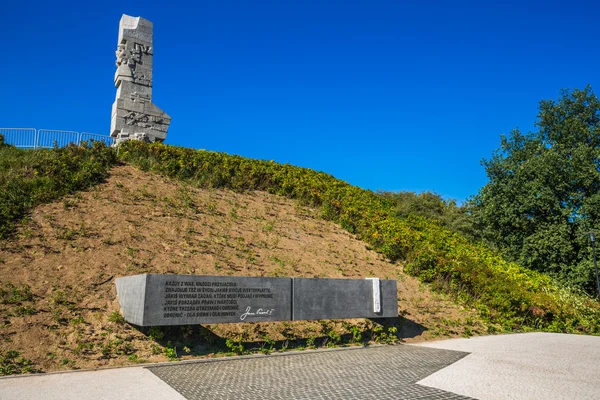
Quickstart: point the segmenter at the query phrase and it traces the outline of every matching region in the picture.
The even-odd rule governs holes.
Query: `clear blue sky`
[[[589,83],[599,92],[598,20],[600,8],[595,1],[506,1],[493,3],[485,1],[289,1],[127,1],[69,2],[59,1],[4,1],[0,13],[0,127],[30,127],[108,133],[114,92],[113,81],[119,19],[123,13],[147,18],[154,23],[154,102],[173,117],[167,143],[283,162],[324,171],[358,186],[371,189],[423,191],[428,190],[463,201],[488,181],[479,160],[489,157],[499,144],[499,135],[518,127],[524,131],[533,130],[539,99],[556,99],[561,88],[582,88]]]

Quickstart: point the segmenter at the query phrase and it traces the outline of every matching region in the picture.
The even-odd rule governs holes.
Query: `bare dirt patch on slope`
[[[16,350],[34,363],[34,369],[46,371],[75,368],[92,368],[168,359],[213,356],[226,352],[260,351],[267,353],[276,349],[315,347],[368,342],[396,329],[399,340],[410,341],[475,334],[486,330],[471,310],[465,310],[440,295],[431,292],[416,280],[402,272],[402,265],[390,263],[338,226],[320,219],[317,210],[302,206],[291,200],[261,192],[235,193],[230,191],[200,189],[128,166],[113,168],[107,182],[92,189],[35,209],[28,221],[22,224],[15,238],[0,243],[0,279],[5,301],[0,306],[0,351]],[[114,283],[116,277],[142,273],[168,273],[221,275],[362,278],[369,276],[398,280],[400,318],[385,322],[384,328],[370,320],[280,322],[276,323],[249,323],[139,330],[121,321]],[[23,285],[29,285],[31,294],[24,293]]]

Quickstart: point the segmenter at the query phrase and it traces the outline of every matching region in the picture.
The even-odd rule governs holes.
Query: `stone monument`
[[[157,326],[247,322],[337,319],[356,318],[390,318],[398,316],[398,306],[397,285],[395,280],[381,280],[376,278],[360,279],[297,278],[285,277],[208,276],[165,274],[144,274],[117,278],[115,286],[125,321],[140,326]]]
[[[149,142],[164,141],[172,118],[152,103],[153,71],[153,23],[141,17],[133,17],[123,14],[119,26],[118,45],[116,53],[116,62],[117,70],[114,77],[114,82],[117,89],[116,99],[112,106],[111,135],[118,142],[131,139],[144,140]]]

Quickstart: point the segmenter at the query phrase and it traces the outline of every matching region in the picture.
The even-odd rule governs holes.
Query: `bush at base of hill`
[[[463,237],[441,226],[438,222],[417,216],[397,217],[395,202],[367,190],[352,186],[327,174],[303,168],[218,153],[157,144],[150,145],[132,141],[121,144],[120,158],[144,169],[192,182],[200,187],[228,188],[234,190],[261,190],[300,200],[304,203],[320,207],[322,218],[334,221],[369,244],[392,261],[403,260],[408,272],[444,291],[451,293],[466,304],[476,308],[493,323],[501,325],[504,330],[541,330],[600,334],[600,304],[585,295],[558,285],[547,276],[507,262],[483,245],[472,244]]]
[[[88,188],[104,179],[107,175],[109,169],[118,162],[114,150],[108,148],[101,142],[94,142],[89,148],[85,142],[82,146],[70,146],[63,148],[32,150],[22,150],[4,144],[0,145],[0,239],[6,239],[13,231],[17,222],[26,216],[27,212],[37,205],[51,201],[69,193]],[[4,138],[0,136],[0,144]]]

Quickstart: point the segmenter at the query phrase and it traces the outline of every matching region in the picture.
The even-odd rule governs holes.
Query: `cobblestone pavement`
[[[438,389],[418,385],[416,382],[464,357],[469,353],[401,345],[326,351],[304,352],[229,360],[218,360],[184,364],[151,367],[147,368],[189,400],[202,399],[389,399],[470,399],[465,397]]]

